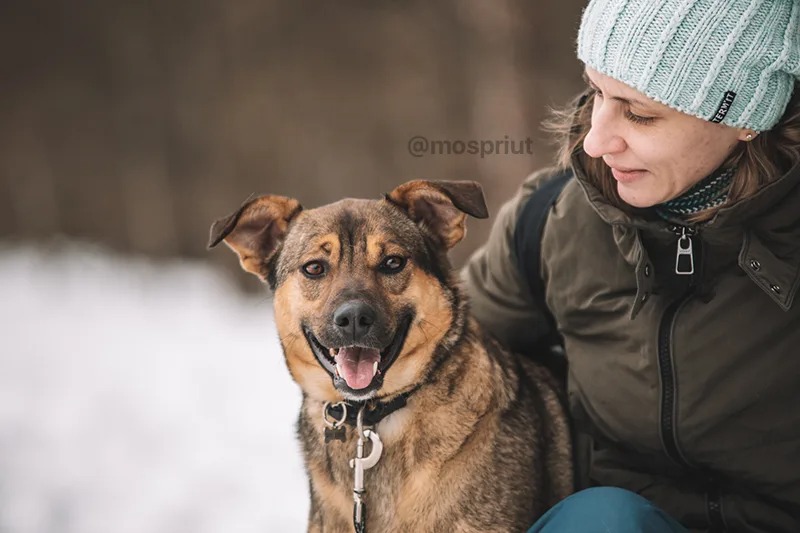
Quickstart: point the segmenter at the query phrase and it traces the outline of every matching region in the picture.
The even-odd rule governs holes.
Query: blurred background
[[[235,257],[226,250],[205,251],[209,225],[254,192],[295,196],[308,208],[351,196],[375,198],[410,179],[471,179],[482,183],[492,216],[529,172],[552,161],[554,147],[539,127],[550,106],[563,106],[581,89],[580,64],[574,56],[574,44],[583,0],[471,0],[359,2],[251,1],[6,0],[0,3],[0,458],[0,532],[108,532],[303,531],[308,491],[292,428],[300,395],[284,367],[272,324],[269,296],[256,280],[239,271]],[[433,141],[531,141],[531,154],[411,154],[408,142],[416,136]],[[468,222],[468,236],[451,254],[458,267],[487,236],[493,218]]]

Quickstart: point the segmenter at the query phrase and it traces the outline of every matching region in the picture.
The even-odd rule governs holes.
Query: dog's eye
[[[394,273],[398,272],[403,269],[406,263],[406,259],[402,257],[398,256],[389,256],[383,260],[378,269],[385,273]]]
[[[313,278],[317,278],[321,276],[325,273],[325,266],[322,262],[318,261],[311,261],[302,266],[302,270],[304,274],[308,277]]]

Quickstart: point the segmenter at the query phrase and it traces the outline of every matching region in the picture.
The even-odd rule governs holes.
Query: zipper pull
[[[687,227],[681,227],[681,231],[677,243],[677,250],[675,268],[675,273],[679,275],[693,275],[695,270],[694,268],[693,243],[691,236],[693,232],[689,231],[687,233]]]

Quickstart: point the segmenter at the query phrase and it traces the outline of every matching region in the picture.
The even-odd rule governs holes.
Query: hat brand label
[[[736,93],[732,91],[726,91],[726,92],[720,104],[716,113],[712,119],[711,118],[711,122],[719,123],[723,120],[729,110],[736,95]]]

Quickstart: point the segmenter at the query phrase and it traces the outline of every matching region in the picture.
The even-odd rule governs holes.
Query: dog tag
[[[335,440],[339,440],[343,442],[346,440],[346,427],[344,425],[336,427],[326,427],[324,431],[324,442],[328,443]]]
[[[328,443],[335,440],[339,440],[343,442],[346,440],[346,430],[345,423],[347,416],[347,405],[343,402],[337,403],[334,407],[340,407],[342,411],[341,418],[337,420],[332,414],[330,419],[329,416],[329,409],[331,406],[327,401],[323,406],[323,421],[325,425],[324,434],[324,442]]]

